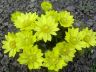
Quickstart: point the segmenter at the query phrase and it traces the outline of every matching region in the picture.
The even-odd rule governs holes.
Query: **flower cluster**
[[[73,61],[73,59],[77,50],[81,50],[84,48],[88,48],[91,46],[96,46],[96,32],[92,31],[91,29],[87,28],[80,30],[78,29],[80,28],[75,28],[71,25],[74,23],[74,19],[70,12],[66,11],[56,11],[52,9],[52,6],[50,2],[48,2],[44,1],[41,5],[41,6],[45,13],[40,15],[40,17],[38,14],[30,12],[28,13],[23,13],[18,11],[14,12],[11,16],[11,19],[14,24],[19,30],[17,33],[10,33],[9,31],[7,35],[5,35],[5,39],[6,40],[2,41],[3,46],[1,47],[4,49],[4,53],[9,53],[9,57],[15,57],[15,56],[17,52],[19,53],[19,57],[17,61],[21,64],[29,65],[28,66],[28,68],[31,69],[39,69],[42,67],[40,66],[46,67],[50,70],[59,71],[59,69],[62,69],[62,67],[67,65],[69,61]],[[47,51],[41,50],[43,49],[39,46],[38,42],[42,42],[39,40],[42,40],[46,45],[48,41],[49,42],[53,41],[53,37],[57,37],[58,33],[62,30],[65,30],[61,32],[65,32],[63,33],[66,35],[61,37],[65,37],[63,41],[60,42],[60,41],[54,46],[55,45],[51,44],[53,48],[50,51],[50,46]],[[66,29],[67,27],[67,30],[64,29]],[[62,27],[63,29],[61,29]]]
[[[79,32],[79,28],[68,28],[68,32],[66,32],[65,40],[72,46],[70,47],[72,47],[78,50],[82,50],[82,48],[87,48],[91,46],[95,46],[96,44],[96,32],[94,32],[90,29],[86,28],[80,31]]]

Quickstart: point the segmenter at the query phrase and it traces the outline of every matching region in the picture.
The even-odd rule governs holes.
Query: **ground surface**
[[[41,4],[42,0],[0,0],[0,72],[48,72],[46,68],[42,68],[41,70],[35,70],[29,71],[26,66],[22,65],[19,64],[16,60],[16,58],[12,59],[14,58],[9,58],[8,55],[4,55],[3,53],[1,41],[4,39],[4,35],[8,32],[16,31],[16,29],[13,25],[10,19],[10,14],[15,11],[18,10],[24,12],[30,12],[30,11],[34,12],[38,12],[39,15],[42,11],[40,7],[40,2]],[[71,12],[74,16],[75,20],[76,18],[76,23],[75,21],[74,26],[78,27],[83,28],[87,26],[90,28],[92,28],[95,32],[96,30],[96,0],[48,0],[53,3],[54,10],[55,9],[59,11],[60,10],[65,10],[63,9],[67,10],[71,11]],[[69,62],[68,66],[63,68],[63,69],[59,71],[62,72],[96,72],[96,48],[94,47],[93,49],[93,47],[90,49],[84,50],[81,52],[77,52],[73,62]]]

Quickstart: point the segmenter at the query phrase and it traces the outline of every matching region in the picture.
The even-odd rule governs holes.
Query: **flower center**
[[[14,40],[10,42],[10,48],[16,48],[16,42]]]
[[[85,36],[83,40],[86,42],[90,41],[89,38],[90,40],[90,36]]]
[[[43,32],[45,33],[49,32],[49,27],[46,25],[44,25],[42,29]]]
[[[77,42],[78,44],[78,40],[80,40],[74,37],[72,37],[71,36],[70,41],[74,46]]]

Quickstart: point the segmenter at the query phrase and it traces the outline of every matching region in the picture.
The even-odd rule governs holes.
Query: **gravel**
[[[0,72],[48,72],[47,68],[43,68],[39,70],[31,70],[33,71],[28,70],[27,66],[23,65],[21,65],[15,60],[18,58],[9,58],[7,53],[5,56],[2,49],[2,45],[1,41],[4,40],[4,35],[8,33],[9,32],[15,32],[17,31],[10,19],[10,14],[17,10],[23,12],[38,12],[36,13],[41,14],[42,12],[40,5],[40,3],[44,0],[0,0]],[[87,27],[92,28],[95,32],[96,30],[96,0],[48,0],[53,3],[53,7],[54,9],[59,11],[62,10],[66,10],[71,11],[71,12],[74,16],[75,20],[76,18],[76,23],[75,21],[74,26],[82,28]],[[78,52],[77,51],[76,56],[73,61],[74,62],[69,62],[68,66],[63,68],[63,69],[59,71],[62,72],[94,72],[96,71],[96,67],[92,65],[96,64],[96,49],[94,46],[94,48],[86,50],[83,50],[83,52]]]

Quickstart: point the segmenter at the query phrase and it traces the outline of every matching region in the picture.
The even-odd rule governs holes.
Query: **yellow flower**
[[[44,11],[48,11],[48,10],[52,9],[52,4],[51,3],[47,1],[43,1],[41,4],[41,6]]]
[[[59,56],[59,52],[54,50],[52,51],[47,51],[45,54],[44,63],[42,64],[46,67],[48,67],[48,70],[52,70],[57,71],[60,69],[62,69],[62,67],[67,65],[65,61],[64,63],[64,59],[60,57]]]
[[[17,18],[14,23],[17,28],[20,28],[20,30],[30,30],[34,29],[35,25],[35,20],[39,17],[35,14],[37,13],[33,13],[29,12],[30,13],[23,14],[23,13],[19,16]]]
[[[51,16],[47,17],[46,15],[42,15],[38,20],[36,23],[35,32],[36,30],[36,35],[38,40],[42,40],[43,39],[46,43],[47,39],[49,41],[51,41],[51,35],[56,35],[56,31],[58,31],[59,30],[58,25],[59,24],[55,22],[55,21]]]
[[[66,32],[65,40],[69,43],[70,43],[70,44],[72,47],[73,49],[73,47],[77,49],[78,50],[80,50],[87,45],[84,43],[86,42],[82,41],[83,37],[83,32],[79,31],[79,28],[68,28],[68,32]]]
[[[49,10],[51,11],[46,11],[46,16],[50,16],[54,19],[55,19],[56,22],[60,21],[59,20],[59,13],[58,12],[54,10]]]
[[[21,53],[19,59],[18,57],[18,61],[21,65],[22,64],[28,65],[28,68],[31,69],[40,69],[40,66],[42,66],[43,59],[42,55],[43,57],[43,54],[40,49],[39,50],[37,45],[30,47],[23,51],[23,53]]]
[[[60,21],[61,26],[65,27],[69,27],[72,26],[73,22],[74,24],[74,19],[72,15],[71,16],[70,12],[66,11],[61,11],[59,14],[59,19],[60,17],[59,23]]]
[[[59,52],[60,57],[62,57],[66,63],[69,61],[73,61],[74,56],[75,58],[75,54],[76,50],[73,48],[72,48],[70,44],[66,42],[60,42],[56,44],[56,48],[55,46],[53,50],[58,50]]]
[[[17,33],[16,32],[17,40],[17,44],[19,48],[26,49],[28,47],[32,47],[34,43],[35,41],[36,43],[36,36],[32,34],[34,33],[31,31],[22,31]]]
[[[83,34],[83,40],[86,44],[86,47],[95,46],[96,46],[96,32],[93,32],[92,29],[88,30],[90,29],[86,28],[82,30]]]
[[[11,21],[15,22],[20,15],[24,13],[21,13],[23,12],[17,11],[11,14]]]
[[[8,31],[8,35],[5,35],[6,40],[2,42],[3,44],[2,48],[4,49],[4,53],[10,52],[9,53],[9,57],[14,57],[17,51],[18,52],[19,52],[19,48],[17,47],[16,36],[14,33],[9,33]]]

